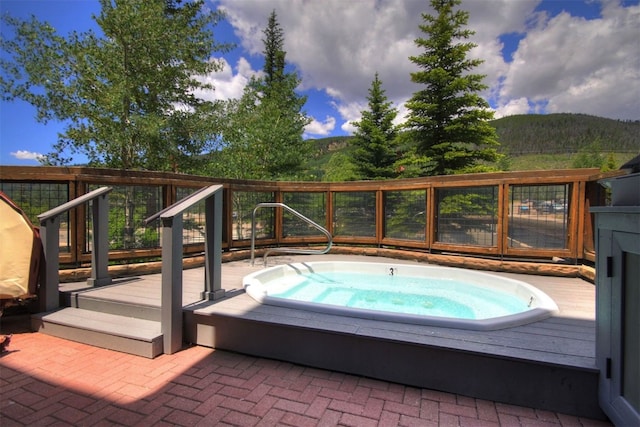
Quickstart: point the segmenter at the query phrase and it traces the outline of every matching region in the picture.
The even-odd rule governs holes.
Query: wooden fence
[[[30,167],[0,166],[0,189],[17,203],[35,223],[38,214],[102,186],[114,187],[109,199],[109,257],[111,261],[127,263],[134,259],[148,259],[160,256],[161,226],[154,223],[145,225],[144,220],[156,212],[202,187],[213,184],[223,184],[223,251],[246,249],[250,246],[251,216],[256,203],[275,202],[286,204],[329,230],[335,245],[386,247],[434,253],[453,253],[498,259],[539,260],[561,258],[571,263],[594,260],[593,220],[589,210],[590,206],[605,205],[605,191],[596,181],[604,177],[597,169],[583,169],[513,172],[443,176],[401,180],[328,183],[322,182],[277,182],[234,180],[169,173],[74,167]],[[257,247],[323,244],[327,238],[282,209],[260,210],[257,216]],[[80,266],[90,261],[91,220],[85,206],[72,210],[60,228],[60,263],[69,266]],[[183,247],[186,255],[203,252],[204,206],[185,213]]]

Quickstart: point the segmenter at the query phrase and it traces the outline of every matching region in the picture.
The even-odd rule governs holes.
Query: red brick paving
[[[107,350],[27,331],[23,328],[15,330],[8,352],[0,356],[0,425],[4,427],[28,425],[144,426],[153,425],[204,426],[420,426],[610,426],[604,422],[499,403],[381,381],[200,347],[191,347],[172,355],[162,355],[153,360]]]

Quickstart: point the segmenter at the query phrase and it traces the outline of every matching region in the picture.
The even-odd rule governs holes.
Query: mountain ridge
[[[543,115],[535,114],[508,116],[490,121],[496,130],[500,144],[498,151],[508,157],[512,166],[509,170],[521,170],[541,158],[551,157],[548,168],[572,168],[576,156],[586,153],[612,154],[617,162],[621,164],[640,153],[640,121],[624,121],[583,114],[561,113]],[[339,153],[348,156],[351,148],[350,142],[354,136],[338,136],[308,140],[313,152],[312,158],[308,160],[305,169],[313,170],[317,176],[320,169],[325,170],[332,155]]]

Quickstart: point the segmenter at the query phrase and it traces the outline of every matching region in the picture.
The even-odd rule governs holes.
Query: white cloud
[[[305,128],[305,134],[312,135],[324,136],[328,135],[333,131],[335,127],[336,121],[335,117],[327,116],[325,120],[322,122],[314,118],[312,120]]]
[[[344,121],[340,128],[344,133],[353,134],[356,129],[353,123],[361,120],[363,111],[369,108],[366,99],[362,101],[345,103],[346,102],[334,102],[334,106]],[[407,100],[403,100],[399,102],[394,102],[393,100],[389,100],[397,111],[396,117],[393,123],[398,126],[405,121],[408,111],[404,104]]]
[[[640,48],[637,25],[640,20],[640,6],[622,8],[616,0],[603,0],[602,18],[591,20],[563,13],[551,18],[545,13],[536,10],[542,0],[464,0],[460,7],[470,13],[468,28],[476,32],[471,41],[478,45],[469,56],[483,59],[484,63],[473,72],[487,75],[485,82],[490,87],[483,95],[495,105],[497,115],[530,112],[580,112],[624,119],[640,119]],[[410,81],[410,74],[418,69],[408,58],[420,52],[413,41],[421,35],[422,13],[431,13],[427,2],[411,0],[363,0],[355,1],[333,0],[314,1],[292,0],[219,0],[219,4],[225,9],[242,46],[252,55],[261,55],[263,31],[270,13],[274,9],[284,33],[287,61],[295,66],[302,79],[301,88],[323,91],[332,98],[343,122],[339,127],[346,131],[352,131],[351,121],[358,120],[374,74],[378,72],[388,99],[407,100],[418,87]],[[514,34],[522,37],[512,60],[503,58],[501,35]]]
[[[363,99],[376,71],[391,96],[405,92],[411,87],[408,56],[416,52],[414,40],[419,19],[419,10],[424,6],[413,1],[365,0],[354,2],[335,0],[307,2],[286,0],[262,1],[246,1],[222,0],[230,20],[242,42],[242,46],[257,55],[262,51],[262,31],[272,10],[276,11],[279,22],[284,32],[287,61],[295,65],[302,78],[302,89],[331,89],[330,93],[335,99],[350,102]]]
[[[562,13],[531,30],[521,42],[507,73],[500,94],[502,98],[515,99],[523,97],[535,102],[546,101],[548,112],[565,112],[584,113],[620,119],[640,119],[640,47],[638,27],[640,20],[640,6],[623,8],[613,3],[606,3],[601,19],[587,20]]]
[[[527,98],[523,97],[521,98],[509,100],[505,105],[502,105],[495,109],[494,117],[497,119],[499,118],[513,115],[526,114],[530,112],[530,107]]]
[[[302,89],[312,88],[324,91],[335,100],[339,111],[346,123],[340,127],[347,131],[353,127],[347,122],[359,119],[360,111],[375,73],[377,72],[389,99],[408,99],[417,87],[410,79],[410,73],[418,70],[408,57],[420,53],[413,40],[422,35],[418,27],[422,22],[421,13],[430,12],[425,2],[388,0],[362,0],[355,2],[336,0],[312,2],[285,0],[260,1],[254,0],[222,0],[221,4],[241,41],[241,45],[252,54],[261,54],[263,30],[271,10],[275,10],[284,33],[287,61],[295,65],[302,78]],[[506,71],[498,38],[501,32],[516,32],[524,27],[528,17],[540,0],[486,0],[481,2],[468,0],[461,6],[470,12],[470,24],[476,31],[473,41],[478,44],[472,55],[486,59],[477,72],[489,75],[486,83],[493,86]],[[357,113],[347,112],[353,109],[352,103],[360,103]]]
[[[341,117],[344,121],[341,126],[341,130],[347,133],[352,134],[356,129],[353,123],[359,121],[362,115],[361,113],[368,105],[363,101],[361,102],[338,102],[334,103],[334,107],[339,113]]]
[[[252,76],[258,76],[263,72],[253,70],[250,63],[242,56],[238,61],[234,70],[224,58],[217,59],[223,64],[222,70],[208,75],[199,77],[202,82],[213,85],[214,90],[199,90],[194,93],[199,98],[211,101],[216,100],[224,100],[240,98],[247,84]]]
[[[20,160],[34,160],[38,161],[42,160],[45,156],[43,154],[26,150],[17,150],[19,151],[11,152],[10,155]]]

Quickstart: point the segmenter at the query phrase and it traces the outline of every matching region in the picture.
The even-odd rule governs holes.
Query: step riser
[[[116,336],[100,332],[86,330],[79,327],[67,326],[44,321],[40,319],[32,318],[31,323],[32,330],[65,339],[112,350],[140,356],[148,358],[153,358],[163,353],[163,344],[161,338],[150,342],[146,342],[123,337]]]
[[[31,330],[86,344],[145,357],[153,358],[163,353],[163,336],[159,322],[108,313],[86,310],[78,308],[69,307],[45,313],[36,313],[31,316]]]
[[[123,316],[160,322],[161,318],[161,310],[156,307],[148,307],[123,303],[115,301],[111,301],[102,299],[83,296],[80,294],[73,294],[70,299],[68,306],[76,308]]]

